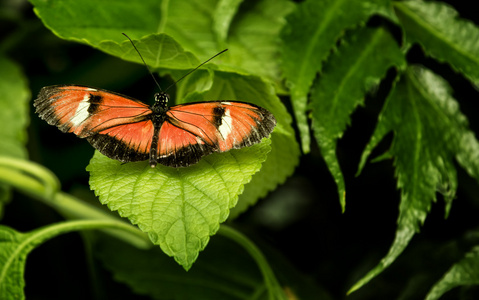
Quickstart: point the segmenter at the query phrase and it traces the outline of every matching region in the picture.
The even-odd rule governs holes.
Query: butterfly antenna
[[[227,51],[229,49],[225,49],[221,51],[205,61],[196,67],[185,74],[169,86],[165,89],[165,92],[171,87],[175,85],[180,81],[190,74],[198,69],[202,66],[210,61],[221,54]]]
[[[140,57],[142,61],[152,77],[154,81],[159,88],[160,91],[162,91],[161,87],[153,74],[148,66],[137,48],[129,36],[124,33],[121,33],[126,37],[127,37]]]

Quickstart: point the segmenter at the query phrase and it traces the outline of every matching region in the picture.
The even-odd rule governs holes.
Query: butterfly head
[[[163,106],[166,106],[169,100],[169,96],[168,94],[164,92],[159,92],[161,93],[156,93],[154,96],[155,100],[155,104],[159,104]]]

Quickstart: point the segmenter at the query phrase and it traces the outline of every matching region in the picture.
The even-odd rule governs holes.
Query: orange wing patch
[[[148,154],[154,129],[150,116],[152,112],[149,106],[135,99],[99,89],[83,86],[51,86],[42,88],[38,97],[34,103],[37,113],[50,124],[56,126],[64,132],[71,132],[81,138],[85,138],[99,151],[109,157],[124,162],[136,161],[148,159]]]
[[[139,121],[144,119],[147,115],[151,113],[149,106],[137,100],[113,93],[93,88],[81,86],[51,86],[43,88],[34,104],[40,116],[50,124],[58,127],[64,132],[71,132],[81,137],[87,137],[101,130],[115,126]]]

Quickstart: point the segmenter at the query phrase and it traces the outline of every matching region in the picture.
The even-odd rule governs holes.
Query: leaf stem
[[[286,295],[282,289],[266,259],[263,254],[255,244],[243,234],[231,227],[226,225],[221,225],[217,233],[233,240],[242,246],[252,257],[256,262],[263,276],[265,283],[267,289],[269,294],[269,299],[273,300],[282,299],[286,300],[288,299]]]

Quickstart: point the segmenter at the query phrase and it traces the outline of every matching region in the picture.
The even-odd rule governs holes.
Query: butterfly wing
[[[158,161],[162,164],[175,167],[184,167],[195,163],[200,160],[202,156],[215,152],[223,152],[252,145],[258,143],[272,132],[276,124],[274,116],[267,110],[253,104],[241,102],[227,101],[211,101],[172,106],[166,113],[166,118],[159,132]]]
[[[58,127],[61,131],[75,133],[78,137],[85,138],[97,149],[106,156],[124,162],[144,160],[148,159],[151,141],[154,132],[154,128],[151,118],[152,111],[147,104],[132,98],[108,91],[85,86],[71,85],[56,85],[42,88],[37,99],[35,100],[34,105],[39,116],[50,124]]]

